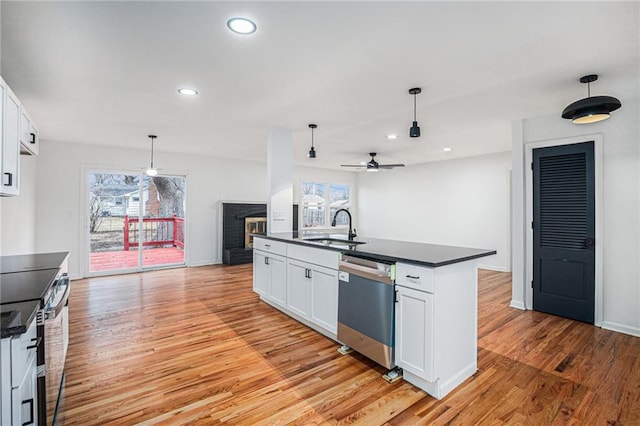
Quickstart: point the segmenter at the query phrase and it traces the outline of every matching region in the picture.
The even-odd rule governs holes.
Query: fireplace
[[[244,248],[248,249],[253,247],[253,236],[250,235],[253,233],[266,233],[267,219],[266,217],[246,217],[244,221],[245,225],[244,234]]]
[[[253,262],[253,240],[250,236],[250,233],[267,233],[267,205],[254,203],[232,203],[222,202],[222,260],[224,264],[231,265],[249,263]],[[298,206],[293,204],[293,230],[297,232],[298,226]]]

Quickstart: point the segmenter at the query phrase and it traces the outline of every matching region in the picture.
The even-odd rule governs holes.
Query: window
[[[327,227],[331,226],[331,222],[336,212],[340,209],[345,209],[349,210],[350,200],[350,190],[349,185],[328,183],[308,182],[302,182],[301,187],[302,219],[302,228]],[[348,225],[348,217],[345,213],[338,216],[336,223],[337,226],[344,226]]]

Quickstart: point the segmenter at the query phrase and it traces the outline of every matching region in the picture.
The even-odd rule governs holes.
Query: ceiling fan
[[[363,169],[366,168],[367,171],[375,172],[381,169],[392,169],[396,167],[404,167],[404,164],[380,164],[375,160],[376,152],[369,153],[371,160],[365,164],[364,162],[358,165],[341,165],[341,167],[351,167]]]

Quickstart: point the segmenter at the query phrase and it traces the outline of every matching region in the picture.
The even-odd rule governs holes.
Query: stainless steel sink
[[[329,245],[347,245],[349,246],[354,245],[366,244],[366,241],[356,241],[344,239],[323,237],[316,238],[307,238],[303,240],[307,241]]]

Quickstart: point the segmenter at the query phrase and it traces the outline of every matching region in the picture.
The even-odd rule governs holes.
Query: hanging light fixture
[[[413,95],[414,97],[414,117],[412,125],[409,132],[410,137],[414,138],[416,137],[420,137],[420,128],[418,125],[416,118],[416,100],[417,94],[421,94],[421,88],[413,88],[409,90],[409,94]]]
[[[578,80],[582,83],[586,83],[588,88],[588,97],[572,103],[565,108],[562,113],[562,118],[571,119],[574,124],[585,124],[598,122],[609,118],[611,112],[616,110],[621,107],[621,102],[616,98],[609,96],[597,96],[591,97],[590,92],[590,83],[597,81],[599,75],[592,74],[584,76]]]
[[[154,166],[153,158],[154,154],[154,140],[158,137],[155,135],[148,135],[148,136],[151,140],[151,156],[150,167],[146,169],[146,174],[151,177],[158,175],[158,171]]]
[[[311,130],[311,148],[308,153],[307,156],[309,158],[316,158],[316,152],[314,148],[314,129],[316,129],[318,125],[314,124],[309,124],[308,126]]]

